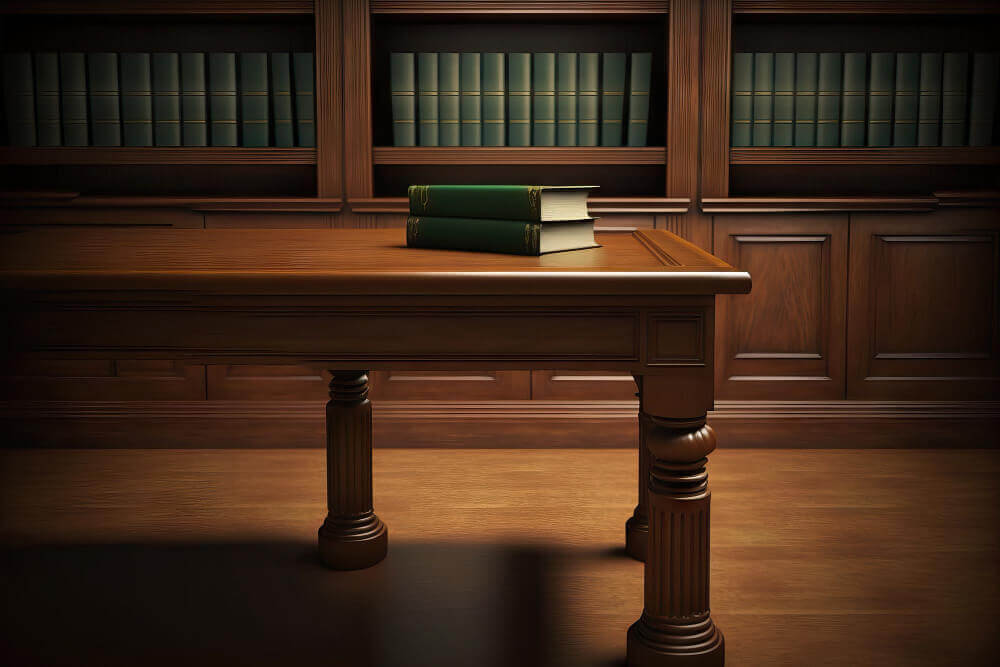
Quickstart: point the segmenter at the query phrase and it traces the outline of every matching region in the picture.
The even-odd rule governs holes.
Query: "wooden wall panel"
[[[447,371],[377,371],[371,374],[372,387],[371,394],[373,400],[423,400],[446,401],[488,400],[526,400],[530,398],[530,371],[463,372]]]
[[[296,365],[210,365],[206,366],[207,398],[211,400],[325,400],[327,396],[328,375],[320,369]]]
[[[343,191],[343,145],[344,139],[342,93],[343,89],[342,44],[342,9],[340,0],[315,0],[315,75],[317,84],[314,88],[316,95],[317,189],[319,197],[340,197]]]
[[[204,224],[204,215],[199,212],[175,208],[96,208],[33,207],[29,208],[0,208],[0,225],[33,225],[142,226],[189,228],[202,228]]]
[[[206,213],[205,218],[205,228],[248,228],[261,229],[270,228],[281,229],[332,228],[335,215],[306,213],[302,214],[291,213],[287,214],[263,213],[230,213]]]
[[[206,395],[205,366],[166,360],[19,360],[5,367],[0,378],[0,397],[11,400],[102,401],[202,400]]]
[[[572,371],[531,371],[531,397],[535,400],[592,400],[599,401],[614,400],[635,400],[637,390],[633,377],[627,373]]]

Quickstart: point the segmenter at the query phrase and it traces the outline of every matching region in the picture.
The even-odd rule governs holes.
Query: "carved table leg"
[[[328,515],[319,531],[319,545],[322,562],[331,568],[345,570],[366,568],[381,561],[387,553],[388,532],[386,527],[373,511],[372,476],[372,419],[371,404],[368,398],[368,377],[365,371],[334,371],[330,386],[330,399],[326,408],[327,440],[327,477]]]
[[[646,557],[649,525],[648,520],[648,503],[649,451],[646,445],[644,426],[640,419],[638,446],[639,457],[638,474],[638,501],[632,516],[626,523],[626,552],[636,560],[644,561]],[[635,379],[641,396],[642,376],[636,376]]]

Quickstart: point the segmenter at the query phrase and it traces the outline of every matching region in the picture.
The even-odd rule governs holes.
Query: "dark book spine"
[[[417,94],[419,126],[418,136],[420,146],[439,146],[439,122],[438,53],[419,53],[417,60]]]
[[[532,143],[536,146],[554,146],[556,140],[555,123],[556,119],[555,94],[555,53],[533,53],[532,65],[533,90],[532,95],[533,120],[532,125]]]
[[[626,57],[625,53],[604,53],[602,57],[603,62],[602,73],[601,102],[601,146],[621,146],[623,142],[623,120],[625,85]]]
[[[774,58],[774,76],[773,121],[772,146],[791,146],[801,136],[797,129],[798,121],[797,108],[801,116],[801,102],[797,97],[802,94],[798,89],[796,75],[796,53],[775,53]]]
[[[439,142],[441,146],[461,146],[460,119],[460,77],[459,54],[452,52],[438,54],[439,115]]]
[[[150,60],[149,53],[120,53],[122,124],[123,143],[127,146],[153,146],[152,88]]]
[[[966,116],[968,107],[967,98],[968,54],[963,52],[944,53],[943,64],[942,97],[942,146],[959,146],[966,145],[967,133]]]
[[[237,82],[235,53],[209,53],[208,59],[209,113],[211,146],[238,146],[237,108]]]
[[[969,146],[987,146],[993,143],[994,120],[997,100],[998,80],[998,58],[1000,54],[994,53],[974,53],[969,126]]]
[[[556,100],[557,136],[557,146],[577,146],[577,81],[578,77],[577,66],[578,62],[576,53],[558,53],[557,58],[557,96]]]
[[[753,87],[754,85],[753,70],[754,53],[738,52],[733,55],[732,108],[731,144],[735,147],[752,146]]]
[[[630,83],[628,109],[628,123],[626,140],[627,146],[645,146],[647,142],[649,107],[649,99],[651,88],[651,75],[652,53],[632,53],[631,58]]]
[[[599,138],[598,125],[599,64],[599,53],[580,53],[578,60],[579,79],[577,88],[578,102],[577,122],[578,126],[577,136],[578,146],[597,146]]]
[[[154,53],[151,58],[153,93],[153,126],[154,142],[156,146],[181,146],[180,71],[179,57],[177,53]]]
[[[239,93],[242,134],[242,145],[248,147],[265,147],[269,145],[270,127],[268,73],[267,53],[241,53],[239,57],[240,81]]]
[[[186,146],[208,146],[207,88],[206,83],[205,53],[183,53],[180,57],[182,94],[181,98],[182,114],[182,143]]]
[[[774,53],[754,53],[754,97],[753,112],[754,110],[752,137],[754,146],[768,146],[772,145],[773,109],[773,69]]]
[[[510,53],[509,58],[509,82],[508,89],[509,129],[508,134],[510,146],[531,146],[531,53]]]
[[[817,96],[818,82],[818,53],[797,53],[796,58],[795,126],[794,146],[809,147],[816,145]]]
[[[910,147],[917,145],[918,93],[920,81],[919,67],[920,63],[920,55],[916,53],[896,53],[896,74],[894,100],[893,131],[893,146]]]
[[[415,106],[416,98],[415,60],[414,53],[390,53],[390,72],[393,140],[394,146],[416,146],[416,110]]]
[[[842,53],[820,53],[819,58],[816,140],[817,146],[832,147],[840,145],[840,118],[842,75]]]
[[[407,217],[406,234],[408,247],[433,248],[492,252],[522,255],[539,255],[541,225],[537,223],[473,218],[452,218],[412,216]]]
[[[941,53],[922,53],[920,67],[920,88],[918,106],[918,146],[940,146],[940,141],[942,62]]]
[[[503,146],[506,142],[506,104],[505,91],[506,87],[505,66],[505,53],[483,53],[482,58],[482,94],[483,146]]]
[[[8,144],[15,146],[36,146],[35,107],[32,58],[30,53],[5,53],[3,57],[3,70],[5,113],[7,122]]]
[[[864,146],[865,142],[866,94],[867,55],[863,53],[844,53],[841,125],[841,146],[849,147]]]
[[[461,146],[482,146],[482,103],[481,70],[481,53],[460,53],[460,98]]]
[[[469,217],[529,221],[540,221],[542,190],[541,186],[487,185],[474,187],[439,185],[413,185],[408,187],[409,214],[439,217]]]
[[[118,55],[114,53],[91,53],[87,55],[88,71],[88,90],[91,126],[91,134],[94,146],[121,146],[121,134],[118,65]]]
[[[61,130],[58,56],[55,52],[35,53],[35,103],[37,122],[36,130],[37,134],[37,142],[39,146],[61,146]]]
[[[83,53],[65,53],[60,53],[61,110],[63,135],[63,144],[67,146],[89,146],[88,129],[86,60]]]
[[[312,52],[295,52],[292,56],[293,76],[295,96],[295,109],[297,145],[301,147],[316,147],[315,105],[314,96],[315,85],[314,78],[314,57]]]
[[[294,135],[294,123],[292,97],[291,61],[289,52],[271,53],[271,98],[274,133],[274,145],[278,147],[291,147],[295,146]]]
[[[889,146],[891,142],[891,127],[894,86],[895,55],[891,53],[871,53],[871,70],[869,88],[869,100],[867,145],[876,147]]]

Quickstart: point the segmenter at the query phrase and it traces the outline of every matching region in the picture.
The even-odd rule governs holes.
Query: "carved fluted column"
[[[638,500],[632,516],[626,522],[626,552],[636,560],[644,561],[646,556],[648,537],[648,486],[650,455],[645,442],[645,433],[644,422],[640,418],[639,425],[638,450]],[[638,396],[642,394],[642,376],[634,376],[639,390]]]
[[[322,562],[331,568],[345,570],[365,568],[381,561],[387,553],[387,528],[373,511],[372,474],[372,412],[368,394],[368,377],[365,371],[334,371],[329,387],[331,397],[326,408],[327,442],[327,477],[328,515],[319,531],[319,545]]]

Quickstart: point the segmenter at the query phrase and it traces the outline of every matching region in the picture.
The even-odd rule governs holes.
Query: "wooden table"
[[[749,292],[750,277],[670,233],[649,230],[600,234],[601,248],[529,257],[404,248],[403,230],[146,230],[31,231],[4,233],[0,253],[0,291],[9,317],[3,341],[9,354],[50,358],[184,359],[206,363],[291,363],[321,365],[333,371],[327,413],[328,515],[318,533],[321,559],[334,569],[366,568],[385,558],[389,531],[373,510],[371,457],[372,425],[366,369],[556,369],[628,371],[635,376],[640,393],[639,503],[625,527],[628,553],[645,561],[644,612],[627,633],[630,665],[722,665],[724,641],[709,613],[709,495],[706,466],[717,440],[705,417],[713,402],[714,295]]]

